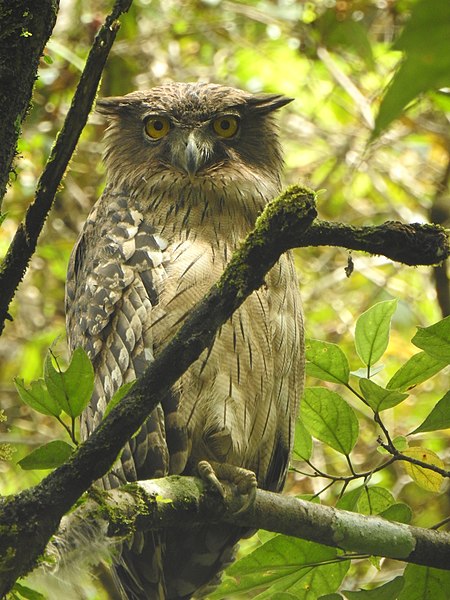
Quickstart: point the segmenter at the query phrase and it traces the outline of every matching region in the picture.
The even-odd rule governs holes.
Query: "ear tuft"
[[[254,94],[247,102],[249,109],[253,112],[264,115],[281,108],[294,100],[294,99],[283,95],[259,93],[261,94]]]
[[[126,112],[132,108],[136,106],[136,99],[133,99],[126,96],[118,96],[116,97],[110,97],[98,99],[96,103],[96,112],[105,116],[118,116]]]

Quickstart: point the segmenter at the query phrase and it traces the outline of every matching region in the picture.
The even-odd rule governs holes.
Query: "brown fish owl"
[[[161,347],[173,336],[191,310],[220,275],[239,242],[253,226],[257,215],[279,191],[282,159],[273,113],[291,100],[281,95],[249,93],[220,85],[172,83],[146,91],[98,101],[97,108],[109,121],[106,139],[107,186],[89,216],[71,258],[67,286],[67,327],[71,350],[82,345],[93,362],[96,376],[94,397],[82,417],[82,436],[87,437],[101,420],[109,399],[123,383],[137,379]],[[195,474],[199,461],[205,460],[234,465],[255,472],[260,488],[281,491],[286,477],[304,372],[303,327],[298,284],[291,255],[285,254],[266,276],[265,286],[251,295],[217,334],[213,345],[204,352],[157,407],[136,436],[127,445],[116,468],[102,480],[105,487],[118,487],[124,482],[176,474]],[[114,571],[123,597],[133,600],[201,598],[219,579],[221,570],[232,560],[235,544],[247,531],[229,526],[211,525],[188,529],[139,534],[124,548]]]

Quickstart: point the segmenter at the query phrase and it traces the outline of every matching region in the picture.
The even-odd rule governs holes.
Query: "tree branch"
[[[29,571],[34,565],[51,537],[55,532],[62,517],[88,488],[111,468],[124,444],[141,426],[158,402],[186,370],[213,341],[217,330],[245,300],[247,296],[262,285],[265,273],[275,264],[282,252],[295,245],[316,216],[314,192],[294,186],[269,204],[257,221],[256,227],[247,237],[233,257],[219,281],[191,313],[172,340],[165,346],[128,393],[84,443],[80,445],[68,461],[50,474],[36,486],[11,497],[2,499],[0,506],[0,570],[0,597],[8,591],[18,577]]]
[[[410,266],[423,265],[434,265],[443,261],[449,256],[448,234],[444,228],[438,225],[431,224],[405,224],[395,221],[388,221],[381,225],[368,227],[356,227],[340,223],[331,223],[317,220],[314,225],[309,229],[302,241],[302,245],[309,246],[339,246],[352,250],[363,251],[376,255],[382,255],[393,260]]]
[[[450,534],[401,524],[374,516],[367,516],[257,489],[255,503],[239,514],[240,499],[233,485],[224,484],[225,499],[197,478],[173,476],[160,479],[144,481],[106,492],[101,489],[86,497],[84,503],[64,518],[56,536],[47,548],[48,566],[43,564],[44,569],[54,571],[59,578],[65,567],[70,570],[81,561],[91,559],[93,565],[100,560],[97,553],[99,546],[118,544],[137,531],[154,530],[172,527],[180,528],[205,523],[225,522],[247,528],[261,528],[337,548],[353,553],[379,556],[442,569],[450,570]]]
[[[161,398],[202,352],[213,343],[216,332],[251,293],[263,284],[264,277],[282,253],[291,248],[305,245],[304,237],[316,216],[315,193],[308,189],[292,186],[269,204],[256,222],[255,228],[247,237],[235,253],[220,279],[190,314],[173,339],[165,346],[128,393],[66,463],[46,477],[40,484],[13,497],[4,499],[0,508],[0,565],[3,575],[0,585],[0,596],[9,590],[14,581],[33,567],[39,555],[43,552],[48,541],[55,532],[62,517],[93,482],[105,474],[112,466],[123,445],[140,427]],[[438,255],[450,253],[448,245],[438,250]]]
[[[96,36],[63,126],[59,133],[38,183],[34,202],[29,206],[24,219],[18,228],[0,268],[0,288],[2,292],[0,299],[0,334],[3,330],[5,318],[8,318],[8,308],[17,288],[25,273],[29,262],[36,248],[37,240],[52,205],[54,198],[82,131],[85,125],[95,97],[107,57],[120,26],[116,19],[130,8],[132,0],[116,0],[112,11],[108,16]]]
[[[21,130],[21,125],[27,113],[31,99],[40,57],[54,27],[60,3],[54,0],[41,0],[37,6],[35,0],[0,0],[0,116],[0,206],[6,190],[16,151],[17,143]]]

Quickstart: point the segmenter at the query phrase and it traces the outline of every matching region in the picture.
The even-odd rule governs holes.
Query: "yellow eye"
[[[148,136],[154,140],[160,139],[166,135],[169,131],[171,127],[171,124],[168,118],[164,117],[154,116],[156,117],[149,117],[145,122],[145,131]]]
[[[238,130],[239,124],[238,118],[234,116],[229,115],[217,118],[213,123],[213,128],[216,134],[224,138],[230,138],[236,134]]]

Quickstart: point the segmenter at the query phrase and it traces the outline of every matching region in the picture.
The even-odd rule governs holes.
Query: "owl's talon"
[[[220,482],[213,468],[209,462],[204,460],[199,462],[197,466],[197,470],[199,475],[202,480],[209,484],[215,489],[219,492],[223,499],[225,496],[225,491],[223,486]]]
[[[256,496],[257,482],[255,473],[246,469],[225,463],[210,463],[207,461],[199,461],[197,468],[199,475],[203,480],[211,484],[221,495],[224,499],[228,499],[234,514],[239,514],[245,511],[254,503]],[[224,487],[219,479],[229,482],[230,485]],[[228,491],[231,498],[227,498],[226,491]],[[239,506],[235,505],[239,502]]]

